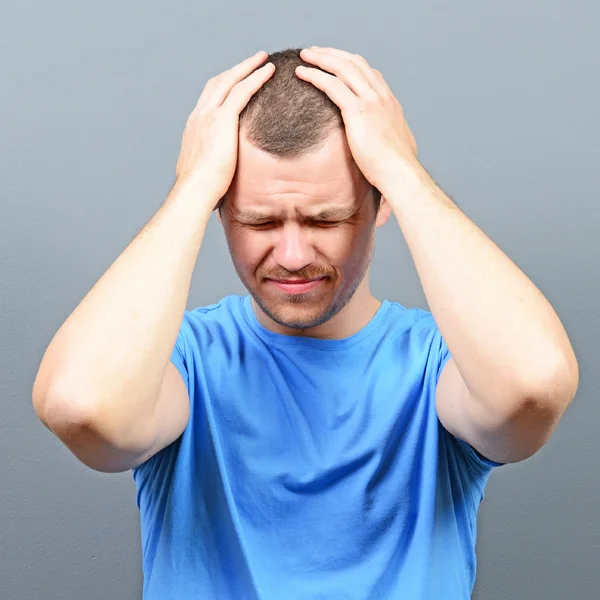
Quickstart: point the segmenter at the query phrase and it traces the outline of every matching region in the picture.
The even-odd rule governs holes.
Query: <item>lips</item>
[[[267,280],[279,289],[287,293],[295,293],[293,294],[303,293],[315,289],[325,281],[325,277],[318,277],[320,278],[306,280],[296,279],[279,280],[277,279],[269,279]]]
[[[324,277],[317,277],[319,278],[305,279],[271,279],[274,281],[278,283],[289,284],[301,284],[310,283],[314,281],[318,281]]]

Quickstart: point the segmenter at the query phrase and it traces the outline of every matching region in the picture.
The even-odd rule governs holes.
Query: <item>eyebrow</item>
[[[310,220],[314,221],[327,220],[342,220],[347,219],[354,215],[359,208],[354,206],[346,207],[340,207],[334,206],[325,208],[311,215],[302,215],[297,211],[298,217],[303,220]],[[262,222],[280,219],[284,217],[284,213],[263,212],[255,210],[244,210],[240,211],[234,210],[233,215],[236,220],[249,224]]]

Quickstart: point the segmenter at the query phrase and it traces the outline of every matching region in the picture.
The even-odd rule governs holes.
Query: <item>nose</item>
[[[302,229],[297,223],[287,223],[276,232],[278,236],[273,251],[273,258],[282,267],[291,272],[297,271],[307,266],[315,261],[315,251],[311,243],[307,232]]]

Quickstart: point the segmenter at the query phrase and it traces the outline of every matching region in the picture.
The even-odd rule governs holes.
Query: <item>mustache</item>
[[[260,273],[260,277],[280,280],[293,278],[300,279],[315,279],[323,277],[332,277],[335,273],[332,268],[313,266],[308,266],[296,271],[289,271],[280,267],[271,269]]]

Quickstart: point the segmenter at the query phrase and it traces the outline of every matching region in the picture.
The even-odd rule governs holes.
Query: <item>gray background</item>
[[[164,201],[172,184],[183,128],[207,79],[259,50],[312,45],[333,46],[361,54],[383,73],[399,99],[419,145],[421,161],[446,192],[518,264],[553,304],[570,336],[580,363],[580,387],[577,397],[548,444],[530,460],[493,471],[479,515],[478,574],[474,597],[481,600],[600,598],[600,447],[597,434],[600,412],[599,229],[598,190],[600,77],[599,8],[590,0],[430,1],[307,1],[286,5],[271,1],[248,4],[106,0],[100,3],[38,0],[0,4],[0,254],[0,408],[0,595],[1,599],[88,600],[141,597],[140,533],[134,483],[129,473],[107,476],[84,467],[36,420],[30,392],[44,350],[61,324]],[[427,308],[426,299],[396,220],[392,219],[379,233],[371,286],[378,297]],[[213,302],[230,293],[245,293],[233,269],[217,220],[209,226],[194,275],[187,308]]]

